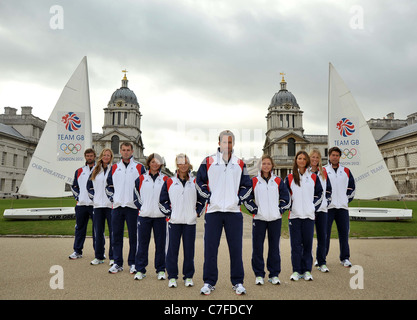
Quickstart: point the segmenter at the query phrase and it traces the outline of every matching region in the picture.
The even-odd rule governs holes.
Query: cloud
[[[129,88],[135,91],[141,106],[143,139],[146,153],[153,152],[172,154],[181,148],[174,146],[177,142],[199,150],[199,155],[216,148],[215,131],[232,128],[249,135],[241,141],[242,148],[260,157],[265,136],[258,137],[258,132],[265,133],[267,108],[273,95],[279,90],[280,72],[286,72],[287,87],[295,96],[304,114],[303,121],[306,134],[327,134],[327,107],[328,63],[332,62],[352,92],[366,118],[381,118],[394,110],[397,118],[403,118],[415,111],[416,91],[414,87],[417,64],[415,58],[417,49],[414,32],[417,22],[417,3],[411,0],[405,1],[372,0],[359,4],[355,1],[279,1],[271,0],[219,1],[168,0],[150,1],[47,1],[35,2],[5,0],[0,3],[0,107],[11,106],[32,105],[34,114],[44,119],[48,117],[64,85],[83,56],[88,55],[91,103],[94,116],[93,130],[100,133],[103,122],[103,112],[113,91],[120,87],[121,69],[128,68]],[[50,8],[54,5],[63,6],[64,28],[56,31],[50,28]],[[362,28],[354,29],[351,24],[360,18]]]

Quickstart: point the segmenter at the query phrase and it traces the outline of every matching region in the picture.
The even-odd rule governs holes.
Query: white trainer
[[[168,287],[171,288],[176,288],[177,286],[177,282],[175,278],[171,278],[170,280],[169,278]]]
[[[268,282],[272,283],[274,285],[278,285],[280,284],[280,280],[279,280],[278,276],[274,276],[274,277],[268,279]]]
[[[290,280],[295,281],[299,281],[297,280],[302,279],[302,277],[298,272],[294,272],[290,277]]]
[[[211,284],[205,283],[202,288],[201,287],[200,293],[206,295],[210,295],[213,290],[215,290],[215,287],[210,285]]]
[[[157,279],[160,280],[164,280],[166,279],[166,275],[164,271],[162,271],[158,272],[158,274]]]
[[[69,259],[73,260],[77,259],[82,258],[82,254],[76,253],[78,252],[73,252],[70,256],[69,254]]]
[[[263,277],[259,276],[257,278],[256,276],[255,283],[257,285],[262,285],[264,284],[264,280]]]
[[[308,281],[312,281],[313,279],[313,278],[310,272],[306,271],[303,275],[302,278],[303,276],[304,280]]]
[[[341,261],[341,264],[345,267],[349,268],[353,266],[352,265],[351,262],[347,259],[345,259]]]
[[[318,270],[324,273],[329,272],[329,271],[328,267],[324,264],[320,266],[317,268]]]
[[[96,258],[89,263],[92,265],[96,265],[104,263],[104,260],[98,259]]]
[[[190,287],[194,286],[194,284],[192,278],[186,278],[184,283],[186,287]]]
[[[233,290],[235,290],[235,292],[237,295],[241,295],[246,294],[246,290],[241,283],[240,283],[233,286]]]
[[[141,272],[137,272],[134,277],[134,280],[141,280],[145,278],[146,276],[146,274]]]
[[[135,265],[133,263],[130,267],[130,271],[129,269],[130,274],[132,274],[136,273]]]
[[[119,272],[123,271],[123,267],[116,265],[118,264],[113,264],[109,270],[107,271],[110,273],[115,274]]]

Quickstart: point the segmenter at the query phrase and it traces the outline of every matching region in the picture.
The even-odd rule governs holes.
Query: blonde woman
[[[309,152],[310,160],[310,170],[318,176],[321,183],[324,194],[325,199],[323,198],[322,202],[319,208],[315,213],[315,222],[317,241],[316,257],[316,261],[315,266],[317,266],[319,271],[324,272],[330,272],[326,264],[326,249],[327,227],[327,207],[331,200],[331,195],[332,191],[330,181],[327,176],[327,172],[325,168],[323,168],[321,158],[321,154],[318,149],[314,149]]]
[[[105,225],[106,219],[109,232],[109,237],[110,241],[109,248],[109,252],[110,266],[113,262],[112,236],[111,215],[112,204],[107,196],[105,191],[106,183],[111,167],[114,156],[112,150],[108,148],[104,148],[101,152],[98,158],[97,164],[94,168],[87,183],[87,188],[90,198],[93,202],[93,223],[95,235],[95,241],[94,245],[95,253],[95,259],[91,261],[91,265],[103,264],[105,257]]]
[[[183,252],[184,256],[182,269],[185,286],[193,286],[193,277],[195,270],[194,261],[196,230],[197,217],[200,216],[205,208],[203,203],[198,202],[197,191],[195,185],[195,179],[191,174],[192,166],[187,155],[183,154],[176,155],[175,163],[177,168],[176,173],[173,177],[167,179],[162,188],[159,201],[159,207],[161,212],[167,217],[168,223],[168,246],[166,256],[166,266],[169,282],[167,287],[177,287],[178,271],[178,260],[181,238],[183,243]]]

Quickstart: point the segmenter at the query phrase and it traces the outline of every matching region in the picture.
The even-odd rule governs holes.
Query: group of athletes
[[[124,228],[126,223],[129,239],[128,266],[135,280],[143,280],[147,273],[150,239],[153,231],[155,246],[154,265],[158,279],[163,280],[168,277],[168,287],[177,287],[179,250],[182,237],[183,251],[183,278],[185,286],[193,286],[195,241],[197,218],[204,214],[204,243],[203,286],[199,293],[208,295],[214,290],[218,277],[217,256],[221,235],[224,228],[230,255],[230,279],[235,293],[239,295],[247,293],[244,287],[244,272],[242,256],[243,218],[240,206],[244,205],[253,216],[252,237],[252,267],[257,285],[263,285],[266,273],[263,249],[266,235],[268,231],[268,250],[266,266],[269,273],[268,281],[273,284],[280,284],[279,275],[281,271],[280,243],[282,214],[288,209],[292,269],[291,280],[313,280],[311,273],[313,265],[312,253],[314,229],[316,229],[317,245],[315,266],[322,272],[330,272],[325,262],[329,249],[332,224],[336,222],[339,237],[340,261],[344,267],[351,267],[349,244],[349,224],[348,203],[354,198],[355,184],[351,171],[339,164],[341,150],[335,146],[328,151],[329,164],[322,167],[320,152],[315,149],[309,152],[300,151],[295,155],[292,172],[284,180],[273,173],[274,161],[269,155],[262,155],[258,175],[251,179],[243,161],[233,154],[235,138],[230,130],[220,132],[217,152],[205,158],[198,169],[196,177],[191,174],[192,166],[187,155],[181,153],[175,157],[176,171],[174,176],[168,177],[161,170],[163,163],[161,156],[155,153],[151,154],[144,165],[133,159],[133,144],[126,142],[120,145],[121,160],[113,165],[113,153],[111,149],[104,148],[95,163],[96,155],[94,149],[87,149],[84,154],[86,162],[85,166],[76,170],[72,187],[73,195],[77,201],[74,246],[70,259],[81,259],[89,218],[93,220],[93,242],[95,257],[90,264],[97,265],[105,262],[105,225],[108,221],[110,273],[114,274],[123,271],[123,250]]]

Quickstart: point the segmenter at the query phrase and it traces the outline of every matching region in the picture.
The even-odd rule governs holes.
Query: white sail
[[[87,64],[87,58],[84,57],[64,88],[49,118],[27,170],[18,192],[24,195],[43,197],[58,197],[72,195],[67,186],[67,191],[65,191],[65,184],[71,185],[73,180],[75,170],[84,165],[84,150],[92,146],[92,134],[90,104]]]
[[[370,199],[399,194],[367,123],[356,103],[351,93],[331,63],[329,65],[329,74],[328,137],[328,142],[329,148],[336,146],[342,150],[342,155],[340,163],[350,169],[356,181],[356,187],[355,198],[360,199]]]

